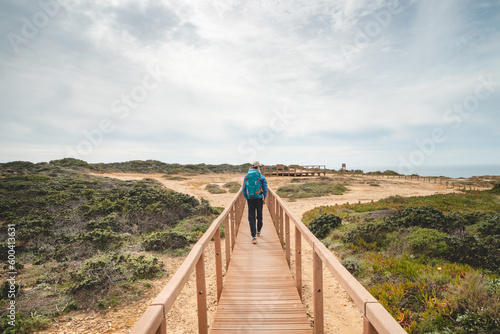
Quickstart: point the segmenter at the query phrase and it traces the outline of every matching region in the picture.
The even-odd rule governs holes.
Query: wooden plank
[[[277,232],[279,226],[273,226],[270,213],[265,210],[264,215],[264,223],[261,236],[257,238],[257,244],[252,244],[250,232],[245,215],[234,246],[230,266],[225,276],[224,286],[211,330],[212,333],[247,333],[251,332],[262,333],[290,332],[295,333],[312,333],[312,329],[303,306],[294,280],[291,275]],[[281,220],[280,226],[284,227],[284,215],[270,205],[269,209],[276,213],[276,221]]]
[[[231,247],[230,238],[231,233],[230,232],[229,218],[226,214],[226,216],[224,219],[225,238],[225,242],[226,262],[226,271],[227,271],[229,266],[231,255]]]

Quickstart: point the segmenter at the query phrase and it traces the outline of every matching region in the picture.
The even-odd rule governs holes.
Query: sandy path
[[[321,205],[374,201],[394,195],[408,196],[429,195],[440,193],[448,193],[458,191],[439,184],[413,180],[377,178],[364,176],[340,176],[334,180],[347,186],[350,190],[341,196],[328,196],[317,198],[299,199],[295,201],[284,200],[289,207],[299,218],[304,212]],[[170,275],[154,282],[154,286],[145,292],[144,298],[135,304],[121,305],[118,310],[110,310],[104,315],[94,312],[74,312],[62,318],[59,325],[55,325],[42,333],[127,333],[181,264],[184,258],[161,256]],[[350,298],[328,270],[324,268],[324,285],[325,333],[334,333],[353,334],[362,333],[362,315]],[[211,194],[204,187],[212,182],[221,186],[230,181],[242,182],[244,174],[218,174],[185,176],[186,180],[167,180],[160,174],[113,173],[115,174],[93,174],[105,177],[111,177],[123,180],[137,180],[145,178],[151,178],[159,181],[167,188],[194,196],[199,199],[206,198],[212,206],[228,206],[235,194]],[[196,293],[195,278],[192,274],[168,315],[167,333],[197,333]],[[303,240],[303,289],[304,303],[308,314],[312,316],[312,248]],[[209,323],[211,323],[216,309],[215,292],[215,279],[214,248],[212,243],[205,252],[206,270],[209,313]],[[290,183],[291,177],[267,177],[270,188],[276,189]],[[291,240],[294,240],[294,229],[291,227]],[[292,273],[294,272],[292,260]],[[379,184],[374,186],[369,184]]]

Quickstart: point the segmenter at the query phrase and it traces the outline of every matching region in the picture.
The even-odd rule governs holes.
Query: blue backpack
[[[263,191],[261,186],[259,176],[260,178],[260,172],[256,169],[251,169],[248,173],[245,179],[246,191],[247,198],[251,199],[260,198],[260,197],[263,193]]]

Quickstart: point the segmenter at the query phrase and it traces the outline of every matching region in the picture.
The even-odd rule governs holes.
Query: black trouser
[[[261,231],[263,224],[263,198],[259,198],[255,199],[247,199],[248,207],[248,218],[252,237],[255,237],[257,231]],[[257,221],[257,227],[256,224],[256,219]]]

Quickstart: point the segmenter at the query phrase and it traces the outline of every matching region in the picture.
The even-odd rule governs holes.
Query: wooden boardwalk
[[[303,333],[312,333],[312,327],[308,320],[282,249],[279,239],[266,206],[264,206],[264,224],[262,232],[256,244],[252,244],[246,208],[244,212],[228,270],[224,282],[224,286],[212,327],[211,333],[264,333],[289,332],[294,334]]]

